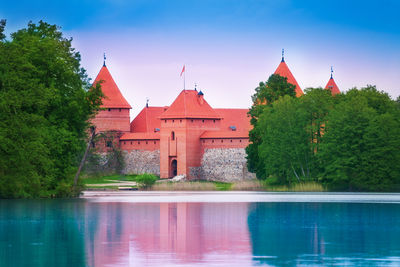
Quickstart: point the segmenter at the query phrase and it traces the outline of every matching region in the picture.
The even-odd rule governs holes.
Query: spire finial
[[[105,63],[106,59],[106,55],[104,52],[103,57],[103,65],[105,68],[106,64]]]
[[[197,91],[197,83],[195,83],[195,91]]]
[[[282,49],[282,58],[281,62],[284,62],[284,49]]]
[[[146,101],[146,108],[148,108],[149,98],[147,96]]]
[[[331,65],[331,79],[333,79],[333,67]]]

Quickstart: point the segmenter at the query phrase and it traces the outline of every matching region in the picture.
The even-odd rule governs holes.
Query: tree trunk
[[[87,145],[85,152],[78,169],[74,179],[74,190],[76,190],[76,188],[80,173],[83,167],[87,157],[88,152],[90,148],[90,146],[95,135],[95,127],[91,127],[91,134],[89,139]]]

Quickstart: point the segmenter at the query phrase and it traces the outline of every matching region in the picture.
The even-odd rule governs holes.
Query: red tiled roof
[[[160,139],[160,135],[158,131],[157,133],[125,133],[125,134],[121,136],[120,140],[158,140]]]
[[[229,126],[235,126],[238,132],[239,131],[247,131],[247,133],[252,127],[250,123],[250,118],[247,114],[249,110],[247,109],[213,109],[222,117],[221,124],[221,131],[223,131],[230,130]]]
[[[287,82],[292,84],[296,86],[295,90],[296,92],[296,96],[298,97],[304,94],[302,90],[291,72],[284,60],[282,60],[278,67],[274,73],[274,74],[278,74],[283,77],[285,77],[287,78]]]
[[[201,139],[220,138],[248,138],[249,136],[249,132],[247,131],[205,131],[200,137]]]
[[[127,108],[131,109],[131,107],[124,97],[123,96],[115,82],[112,77],[106,66],[103,66],[100,71],[95,80],[93,84],[95,84],[98,82],[103,81],[101,84],[102,91],[105,96],[105,98],[103,98],[103,103],[102,108]]]
[[[220,117],[205,100],[202,95],[198,95],[198,92],[194,90],[183,90],[178,96],[168,109],[160,116],[161,119],[174,118],[204,118],[219,119]]]
[[[155,127],[160,129],[161,125],[161,121],[159,117],[168,107],[146,107],[142,109],[142,110],[131,123],[131,132],[154,132]]]
[[[332,95],[339,94],[340,94],[340,91],[333,78],[334,77],[331,77],[325,87],[325,89],[330,90],[331,90]]]

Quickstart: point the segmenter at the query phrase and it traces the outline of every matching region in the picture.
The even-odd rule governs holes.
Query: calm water
[[[165,194],[160,196],[153,195],[97,197],[93,196],[87,199],[71,200],[0,200],[0,266],[212,266],[299,266],[303,265],[394,266],[400,266],[400,195],[363,195],[277,194],[215,194]],[[222,203],[221,196],[226,199],[235,201]],[[303,202],[306,198],[313,202]],[[148,202],[140,198],[148,198]]]

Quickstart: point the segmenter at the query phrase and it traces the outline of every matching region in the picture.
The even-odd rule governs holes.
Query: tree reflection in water
[[[321,203],[163,203],[96,202],[81,200],[0,200],[0,266],[151,266],[182,265],[189,266],[198,265],[207,266],[218,265],[231,266],[276,265],[381,265],[400,265],[400,204]]]
[[[400,205],[396,204],[327,203],[252,203],[249,210],[248,224],[252,242],[252,249],[255,262],[275,265],[288,264],[349,264],[363,265],[368,264],[400,264],[400,216]]]

